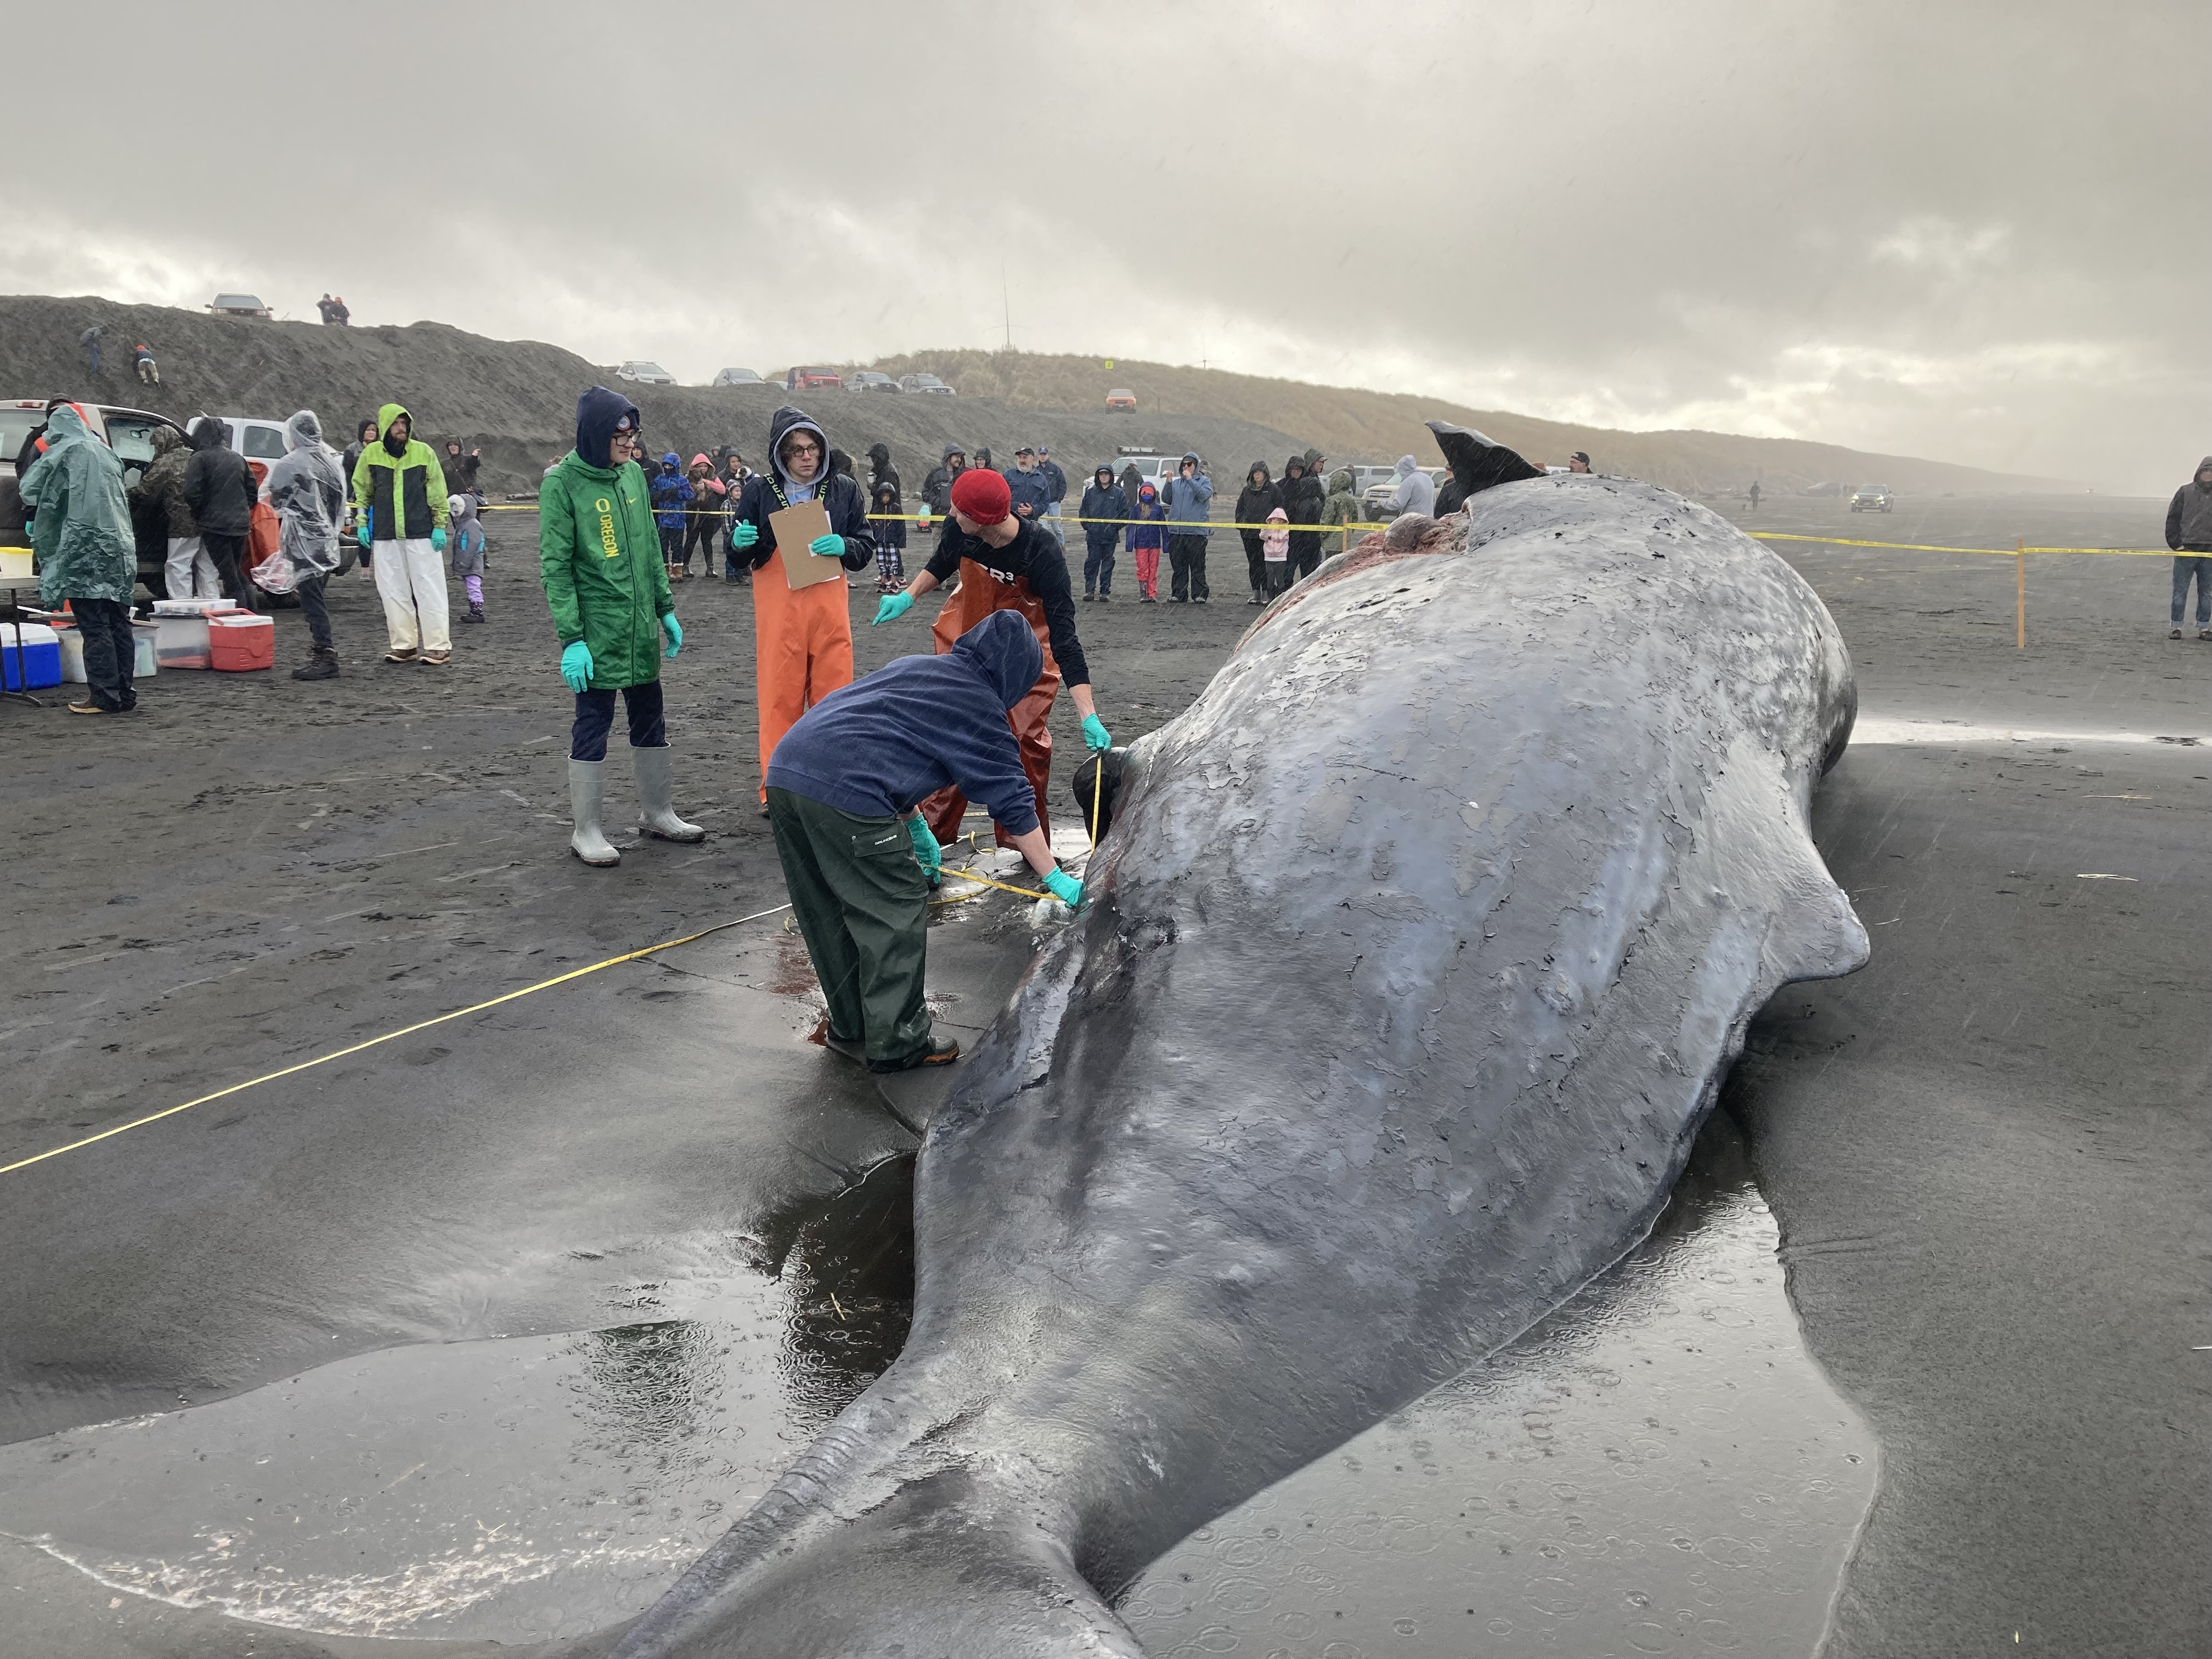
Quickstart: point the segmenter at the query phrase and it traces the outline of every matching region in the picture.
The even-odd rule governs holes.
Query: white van
[[[284,419],[235,416],[194,416],[185,424],[188,434],[197,430],[203,420],[215,419],[228,429],[229,447],[247,460],[257,483],[264,483],[268,467],[287,453]]]

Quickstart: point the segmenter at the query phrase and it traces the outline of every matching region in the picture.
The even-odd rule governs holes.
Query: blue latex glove
[[[842,556],[846,550],[843,538],[833,533],[826,533],[813,539],[809,544],[809,552],[818,556]]]
[[[743,550],[752,549],[759,541],[759,533],[756,526],[748,520],[740,519],[735,522],[730,538],[730,544],[733,549]]]
[[[581,640],[564,647],[560,661],[560,675],[572,691],[580,693],[588,689],[594,665],[588,646]]]
[[[911,593],[902,591],[884,597],[880,602],[878,615],[872,620],[871,627],[898,619],[912,608],[915,602]]]
[[[1111,748],[1110,734],[1098,716],[1094,714],[1084,717],[1081,725],[1081,732],[1087,748],[1093,753],[1103,753]]]
[[[1072,909],[1079,908],[1083,894],[1083,883],[1061,871],[1056,869],[1044,875],[1043,884],[1049,892]]]
[[[934,878],[941,869],[941,849],[933,833],[920,814],[906,821],[917,860],[925,873]]]
[[[358,526],[356,533],[358,543],[362,549],[368,549],[372,544],[372,526],[365,519]]]
[[[445,550],[447,544],[447,533],[443,526],[433,527],[430,538],[434,551],[442,554]]]
[[[664,614],[659,620],[666,637],[665,657],[672,659],[678,654],[683,642],[682,631],[674,613]]]

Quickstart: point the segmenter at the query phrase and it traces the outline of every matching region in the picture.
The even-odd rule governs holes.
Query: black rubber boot
[[[292,678],[299,681],[317,681],[338,677],[340,670],[334,649],[327,647],[316,647],[312,650],[309,663],[293,672]]]

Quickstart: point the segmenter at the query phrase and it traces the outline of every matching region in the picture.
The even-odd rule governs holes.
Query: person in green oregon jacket
[[[568,774],[574,823],[570,849],[588,866],[614,866],[621,855],[600,830],[604,763],[617,690],[623,693],[639,786],[641,827],[654,838],[698,842],[706,832],[678,817],[672,806],[672,777],[659,676],[661,656],[677,657],[682,641],[645,476],[629,453],[641,420],[636,406],[613,392],[593,386],[577,402],[575,447],[553,467],[541,484],[540,572],[562,647],[559,672],[576,698]]]

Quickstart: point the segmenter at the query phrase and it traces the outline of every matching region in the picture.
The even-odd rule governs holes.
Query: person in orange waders
[[[1030,690],[1008,714],[1048,838],[1050,832],[1046,806],[1052,744],[1047,720],[1064,677],[1080,714],[1086,748],[1098,753],[1111,748],[1111,737],[1096,711],[1087,662],[1076,632],[1073,604],[1065,553],[1043,521],[1014,515],[1009,487],[1002,474],[976,467],[961,474],[951,488],[951,509],[933,556],[902,592],[884,597],[872,626],[897,620],[916,600],[958,574],[959,589],[942,607],[933,628],[938,654],[946,653],[969,629],[998,610],[1016,610],[1030,623],[1043,652],[1042,672]],[[965,796],[950,787],[921,802],[921,811],[941,844],[958,840],[966,809]],[[1004,825],[994,825],[998,846],[1014,844]]]
[[[822,428],[797,408],[780,407],[771,420],[769,469],[749,477],[740,491],[729,540],[732,564],[748,563],[757,574],[751,583],[755,616],[762,816],[767,816],[766,775],[776,744],[805,712],[854,678],[846,572],[866,569],[876,556],[864,493],[854,477],[829,471],[829,442]],[[786,553],[777,548],[769,517],[785,507],[817,499],[818,494],[832,528],[805,548],[787,550],[792,558],[836,558],[843,566],[832,579],[793,589],[787,579]]]

